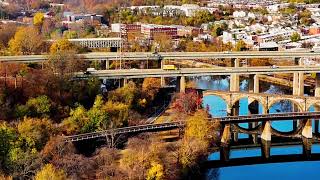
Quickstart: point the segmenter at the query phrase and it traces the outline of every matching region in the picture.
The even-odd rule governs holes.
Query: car
[[[85,71],[90,72],[94,72],[98,71],[94,68],[87,68],[87,70]]]
[[[272,65],[271,68],[273,69],[280,68],[278,66],[274,65]]]

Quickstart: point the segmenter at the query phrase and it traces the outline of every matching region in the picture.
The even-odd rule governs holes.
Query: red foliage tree
[[[202,102],[202,98],[201,95],[194,90],[186,93],[181,93],[177,94],[175,100],[173,104],[174,109],[179,112],[187,113],[189,114],[194,112],[201,107]]]

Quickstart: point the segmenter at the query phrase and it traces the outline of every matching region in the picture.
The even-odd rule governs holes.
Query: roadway
[[[89,61],[98,60],[120,60],[120,55],[122,60],[156,60],[160,59],[169,60],[175,60],[198,59],[227,59],[238,58],[242,59],[261,58],[289,58],[291,59],[305,57],[309,57],[313,58],[320,57],[320,52],[307,52],[309,51],[301,52],[274,51],[247,51],[243,52],[159,52],[158,54],[154,54],[150,52],[125,52],[121,53],[117,52],[98,52],[83,54],[78,54],[85,60],[91,60]],[[16,62],[25,63],[36,62],[40,62],[44,61],[48,59],[48,55],[26,55],[22,56],[0,56],[0,62]]]
[[[266,74],[289,73],[298,73],[296,72],[311,73],[320,72],[320,68],[317,66],[282,66],[277,68],[273,68],[264,66],[265,67],[236,67],[238,68],[230,67],[203,68],[182,68],[178,70],[149,69],[126,69],[118,70],[120,69],[114,70],[101,70],[93,72],[90,75],[96,77],[103,79],[110,79],[129,78],[127,79],[136,78],[159,77],[170,77],[187,76],[191,77],[198,76],[226,75],[237,74]],[[82,72],[79,72],[74,75],[78,78],[86,78],[88,75],[86,75]]]

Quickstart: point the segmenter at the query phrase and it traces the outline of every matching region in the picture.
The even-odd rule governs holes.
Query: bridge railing
[[[140,132],[159,130],[163,130],[171,128],[178,128],[184,126],[184,122],[178,121],[180,122],[175,122],[158,124],[154,124],[142,125],[126,127],[122,128],[112,129],[108,130],[82,134],[69,136],[65,136],[65,141],[69,142],[70,141],[78,141],[87,139],[91,139],[95,138],[104,137],[110,135],[115,135],[131,133]]]

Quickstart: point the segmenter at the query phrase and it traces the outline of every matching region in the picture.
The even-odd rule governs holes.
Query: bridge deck
[[[65,136],[65,141],[69,142],[78,141],[97,138],[101,137],[105,137],[111,135],[128,134],[133,133],[154,132],[165,131],[180,128],[185,126],[185,121],[180,121],[178,122],[174,122],[158,124],[150,124],[120,128],[90,133],[81,134],[69,136]],[[277,121],[293,119],[303,119],[320,118],[320,112],[309,112],[305,113],[283,113],[273,114],[259,115],[241,116],[219,117],[221,118],[215,117],[211,120],[216,120],[222,123],[242,123],[247,122],[270,121]]]

